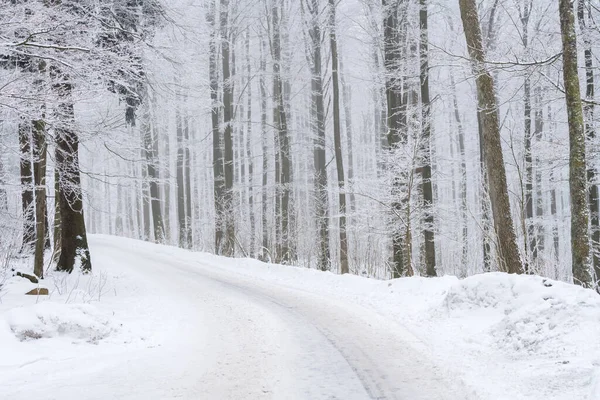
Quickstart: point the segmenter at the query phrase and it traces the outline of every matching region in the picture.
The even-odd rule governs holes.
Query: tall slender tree
[[[422,123],[422,134],[421,134],[423,158],[422,177],[423,182],[422,187],[423,199],[426,210],[424,225],[425,259],[425,272],[427,276],[432,277],[436,276],[436,253],[434,227],[433,204],[434,199],[432,179],[431,156],[431,107],[429,77],[429,51],[428,14],[428,0],[420,0],[420,85],[421,91]]]
[[[559,10],[563,55],[563,72],[569,128],[570,155],[569,160],[569,182],[571,205],[571,243],[573,279],[575,283],[588,287],[592,286],[592,277],[590,269],[590,247],[589,212],[587,188],[586,151],[585,129],[578,72],[577,41],[575,30],[575,18],[572,0],[559,0]]]
[[[333,95],[334,142],[338,185],[339,191],[338,199],[339,203],[339,228],[340,250],[340,272],[343,274],[349,273],[348,252],[348,242],[346,228],[346,200],[344,166],[342,149],[341,130],[340,101],[339,56],[336,29],[337,25],[336,18],[336,5],[335,0],[329,0],[330,16],[330,39],[332,67]]]
[[[310,0],[305,3],[309,16],[309,57],[311,68],[311,112],[314,135],[314,147],[313,151],[314,155],[315,213],[317,230],[318,268],[322,270],[329,270],[331,261],[330,253],[329,210],[328,178],[327,173],[326,146],[325,111],[324,96],[325,98],[322,70],[322,39],[320,15],[322,14],[320,0]]]
[[[578,19],[584,46],[585,82],[586,92],[585,97],[587,101],[583,105],[586,137],[591,148],[596,144],[596,135],[594,123],[595,109],[594,99],[595,95],[595,90],[593,42],[589,25],[593,23],[593,17],[591,14],[591,4],[589,0],[578,0]],[[591,251],[592,263],[595,273],[596,287],[600,277],[600,215],[599,217],[600,198],[598,185],[596,181],[596,171],[593,164],[589,163],[587,167],[587,175],[589,190],[588,198],[590,213],[591,237]]]
[[[233,256],[235,253],[235,228],[233,216],[233,194],[234,172],[233,133],[233,120],[234,116],[233,93],[233,77],[231,72],[232,54],[233,49],[230,45],[231,38],[229,24],[229,0],[221,0],[220,18],[221,42],[222,77],[223,99],[223,121],[224,129],[223,134],[224,178],[224,190],[223,194],[225,229],[224,243],[222,245],[222,251],[224,256]]]
[[[511,214],[506,175],[500,136],[500,129],[494,79],[486,68],[486,55],[483,42],[477,7],[475,0],[459,0],[462,21],[472,66],[476,81],[479,112],[483,137],[483,154],[488,180],[493,220],[496,236],[500,268],[510,273],[523,273],[523,264],[518,249],[513,221]]]
[[[401,67],[401,61],[404,54],[402,47],[405,42],[406,28],[406,23],[399,21],[406,16],[408,3],[404,0],[381,0],[384,7],[384,64],[386,79],[387,117],[387,140],[389,148],[393,151],[397,151],[403,148],[408,142],[408,121],[407,111],[408,95],[404,88],[404,79]],[[393,179],[392,191],[394,199],[392,206],[395,218],[392,239],[393,263],[393,277],[397,278],[414,274],[410,260],[411,245],[410,240],[410,225],[406,219],[405,210],[410,200],[407,196],[407,189],[408,175],[401,170]]]

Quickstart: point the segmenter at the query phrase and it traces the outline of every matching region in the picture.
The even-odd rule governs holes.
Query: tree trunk
[[[246,69],[248,83],[247,94],[247,121],[246,144],[246,157],[248,164],[248,205],[250,224],[250,247],[249,256],[254,258],[256,249],[256,221],[254,207],[254,164],[252,146],[252,135],[253,131],[252,126],[252,70],[250,56],[250,30],[247,28],[245,41],[246,49]]]
[[[142,132],[147,172],[149,181],[150,203],[154,233],[154,241],[157,243],[164,243],[165,236],[160,199],[159,183],[160,175],[157,165],[158,159],[158,134],[155,124],[151,124],[151,108],[149,104],[144,104],[144,113],[142,117]]]
[[[191,164],[190,141],[190,119],[186,110],[183,122],[184,122],[184,161],[183,166],[185,201],[185,238],[186,248],[191,249],[193,246],[192,216],[191,179]]]
[[[500,135],[500,129],[494,81],[485,65],[485,52],[483,46],[480,24],[475,0],[460,0],[459,2],[465,35],[474,73],[476,77],[477,95],[483,131],[484,158],[488,178],[492,213],[496,235],[498,252],[501,270],[511,273],[523,273],[523,266],[517,244],[513,221],[511,214]]]
[[[232,51],[230,47],[229,22],[229,0],[221,0],[221,12],[220,16],[221,28],[221,45],[223,96],[223,115],[224,133],[223,137],[224,149],[224,191],[223,195],[225,227],[225,231],[224,242],[222,246],[223,255],[231,257],[235,255],[235,234],[233,200],[234,165],[233,146],[233,116],[234,111],[233,104],[233,78],[231,72],[231,61]]]
[[[32,153],[32,127],[30,121],[25,121],[23,118],[19,125],[18,129],[20,148],[20,165],[21,187],[21,193],[23,220],[23,229],[21,253],[28,254],[32,253],[35,240],[35,224],[33,180]]]
[[[46,162],[47,156],[46,133],[45,121],[41,119],[33,122],[34,162],[35,167],[34,172],[35,200],[36,234],[34,264],[34,274],[42,280],[44,276],[44,251],[46,247],[47,237],[47,229],[46,180]]]
[[[57,167],[55,167],[54,176],[54,187],[55,207],[54,218],[53,241],[53,257],[52,262],[57,263],[59,259],[61,251],[61,245],[62,241],[61,236],[61,225],[60,202],[61,197],[60,192],[60,182],[59,171]],[[58,150],[57,148],[55,151],[55,157],[57,156]],[[109,213],[109,221],[111,217]],[[109,232],[113,233],[112,232],[109,228]]]
[[[291,149],[288,128],[287,113],[285,105],[284,90],[281,74],[281,29],[279,16],[280,9],[280,5],[274,3],[272,11],[273,41],[273,64],[276,114],[277,142],[279,153],[280,162],[279,171],[276,170],[276,175],[279,176],[279,186],[280,197],[278,197],[280,204],[280,244],[278,254],[278,262],[285,264],[289,264],[295,257],[290,243],[292,239],[290,232],[290,219],[292,210],[291,201],[291,187],[292,181],[291,158]]]
[[[261,103],[261,134],[262,156],[262,180],[261,203],[262,246],[259,258],[263,261],[269,261],[269,255],[268,216],[268,206],[268,170],[269,166],[267,136],[267,92],[265,79],[266,69],[266,42],[262,38],[261,43],[260,64],[261,72],[259,80]]]
[[[420,79],[422,111],[422,132],[423,160],[422,174],[423,184],[422,190],[425,209],[424,234],[426,275],[430,277],[436,277],[436,257],[435,242],[433,209],[433,194],[431,160],[431,108],[429,82],[429,57],[428,34],[428,5],[427,0],[420,0],[420,57],[421,61],[420,66]]]
[[[465,138],[464,128],[460,114],[458,104],[458,100],[456,90],[456,86],[453,75],[450,76],[453,98],[454,117],[457,124],[458,143],[461,160],[460,163],[460,205],[462,220],[462,239],[463,244],[461,260],[461,265],[466,266],[468,261],[469,244],[468,229],[468,213],[467,190],[467,172],[466,161]]]
[[[355,211],[356,202],[353,188],[354,174],[354,151],[353,138],[354,134],[353,130],[352,107],[352,87],[346,83],[344,76],[342,60],[339,60],[339,73],[342,90],[342,96],[344,107],[345,123],[347,143],[348,153],[348,159],[347,163],[348,169],[348,186],[350,190],[348,201],[351,214]]]
[[[311,81],[311,101],[313,121],[314,139],[315,203],[315,213],[317,230],[318,268],[323,271],[329,270],[331,262],[330,256],[328,182],[327,171],[325,125],[324,92],[322,73],[321,36],[321,31],[319,17],[321,13],[319,0],[311,0],[307,5],[310,12],[309,32],[310,40],[310,58],[312,74]]]
[[[56,70],[53,75],[61,81],[54,86],[59,99],[57,120],[63,122],[55,128],[56,136],[56,164],[59,173],[60,187],[59,193],[60,197],[61,231],[61,251],[57,266],[57,270],[61,271],[72,272],[75,266],[79,266],[84,273],[90,272],[92,267],[86,232],[83,210],[83,204],[79,163],[79,138],[75,130],[75,119],[71,85],[69,76]]]
[[[534,232],[535,236],[535,244],[533,248],[533,259],[536,260],[539,252],[543,252],[544,248],[544,225],[542,222],[542,218],[544,214],[544,206],[542,174],[542,169],[540,157],[536,153],[535,162],[536,210],[535,215],[537,219]],[[544,119],[542,107],[541,89],[538,85],[534,91],[535,95],[534,130],[534,136],[538,144],[543,139]]]
[[[185,196],[184,167],[185,157],[183,139],[184,134],[183,131],[183,118],[179,107],[176,111],[176,129],[177,147],[176,170],[177,192],[177,201],[178,229],[179,248],[188,248],[186,229],[187,228],[186,221]],[[181,101],[181,96],[177,96],[178,101]]]
[[[211,31],[209,46],[209,75],[210,83],[211,113],[213,148],[213,187],[215,214],[215,254],[222,254],[224,243],[224,184],[225,184],[221,134],[220,129],[220,112],[218,90],[219,92],[217,54],[218,32],[215,21],[216,3],[217,0],[212,0],[206,18]]]
[[[595,139],[594,114],[595,110],[594,103],[595,89],[592,41],[587,23],[587,19],[592,20],[590,0],[578,0],[578,18],[584,45],[584,56],[586,76],[586,100],[588,100],[583,106],[583,110],[585,121],[585,132],[590,148],[596,147]],[[590,163],[587,169],[587,177],[589,189],[588,197],[590,213],[591,235],[591,248],[592,264],[594,269],[596,286],[600,280],[600,224],[599,207],[600,203],[598,186],[596,182],[596,171],[594,165]],[[588,15],[586,19],[586,11]]]
[[[340,256],[340,272],[343,274],[349,273],[348,254],[348,245],[346,227],[346,200],[345,185],[344,168],[342,152],[341,133],[340,106],[339,64],[338,59],[338,50],[336,32],[336,7],[335,0],[329,0],[330,12],[330,36],[332,59],[333,100],[334,136],[334,140],[336,164],[339,192],[339,214]]]
[[[563,54],[563,73],[569,128],[570,153],[569,162],[571,210],[571,241],[573,278],[575,283],[587,287],[591,287],[593,282],[590,270],[590,248],[589,213],[587,193],[586,148],[585,132],[578,73],[577,46],[573,5],[571,0],[559,0],[559,8]]]
[[[399,22],[399,12],[406,12],[406,5],[404,0],[382,0],[384,8],[384,65],[386,73],[386,80],[388,144],[392,151],[401,148],[407,144],[408,135],[407,116],[407,97],[403,90],[403,83],[404,79],[400,66],[403,54],[401,46],[403,42],[401,39],[406,31],[406,25]],[[406,194],[408,178],[406,172],[400,172],[394,177],[392,191],[394,199],[392,206],[396,219],[392,239],[393,261],[393,277],[397,278],[414,274],[410,260],[410,247],[409,220],[402,221],[402,216],[406,217],[409,200]]]

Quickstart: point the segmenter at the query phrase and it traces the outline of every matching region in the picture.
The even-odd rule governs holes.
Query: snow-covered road
[[[94,269],[90,275],[49,272],[42,285],[50,290],[50,297],[23,296],[36,285],[22,278],[8,276],[0,291],[0,400],[153,399],[227,400],[265,399],[540,400],[600,400],[600,344],[589,339],[600,334],[600,297],[591,290],[538,277],[488,273],[461,280],[450,276],[431,279],[416,277],[384,281],[265,263],[249,259],[230,259],[118,237],[92,236],[90,240]],[[16,259],[13,266],[30,272],[29,259]]]
[[[200,263],[191,265],[168,256],[133,249],[126,244],[120,245],[113,239],[95,238],[93,244],[95,258],[103,265],[119,265],[137,282],[144,298],[153,297],[153,301],[140,301],[140,307],[147,303],[151,310],[140,310],[140,318],[146,319],[147,329],[162,332],[163,338],[153,337],[161,346],[132,354],[132,359],[124,353],[111,368],[102,368],[97,375],[85,378],[98,385],[111,383],[116,398],[260,399],[399,399],[414,400],[461,399],[466,398],[453,380],[445,378],[440,371],[411,345],[412,337],[400,327],[356,305],[347,305],[327,297],[247,279]],[[65,387],[62,398],[69,398],[69,388]],[[136,383],[132,389],[124,380]],[[122,387],[128,391],[119,393]]]

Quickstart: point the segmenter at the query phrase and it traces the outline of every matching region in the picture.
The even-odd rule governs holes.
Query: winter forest
[[[600,274],[599,167],[595,83],[597,79],[600,7],[592,0],[200,0],[3,0],[0,4],[0,243],[3,262],[19,254],[34,255],[35,276],[42,277],[48,268],[92,270],[95,256],[88,250],[87,233],[100,233],[135,238],[233,257],[249,257],[268,262],[385,279],[409,276],[471,275],[491,271],[534,274],[595,288]]]

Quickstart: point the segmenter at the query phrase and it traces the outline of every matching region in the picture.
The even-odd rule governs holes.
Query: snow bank
[[[458,315],[471,312],[484,312],[494,319],[494,315],[501,320],[491,326],[489,332],[502,350],[518,354],[523,353],[542,355],[550,357],[561,357],[565,355],[580,355],[578,349],[592,337],[598,337],[600,333],[600,297],[594,292],[580,287],[535,276],[521,276],[492,273],[468,278],[449,288],[449,292],[444,299],[444,306],[451,314]]]
[[[78,342],[82,341],[95,344],[108,336],[115,330],[109,318],[92,305],[86,304],[66,304],[47,301],[30,306],[14,308],[5,313],[4,319],[12,333],[21,341],[66,337]]]
[[[451,345],[464,353],[463,359],[470,359],[476,366],[479,358],[498,365],[494,367],[480,363],[481,373],[474,369],[465,373],[473,379],[492,379],[493,383],[508,386],[509,390],[501,399],[581,399],[600,400],[600,382],[598,368],[600,364],[600,343],[596,338],[600,337],[600,297],[593,291],[576,286],[535,276],[520,276],[497,273],[490,273],[470,277],[451,285],[431,320],[432,324],[455,327],[452,331],[461,334],[450,341],[438,336],[437,345]]]
[[[38,284],[34,284],[23,278],[14,276],[14,271],[7,271],[0,293],[0,346],[3,350],[0,366],[22,365],[32,361],[44,354],[49,357],[54,354],[56,347],[65,354],[72,352],[76,354],[80,345],[99,345],[121,331],[121,325],[114,316],[113,309],[98,302],[103,296],[115,288],[101,268],[96,272],[84,275],[76,272],[69,274],[48,270],[47,277]],[[37,287],[49,289],[49,295],[24,295]],[[25,271],[29,259],[17,259],[13,268]]]

